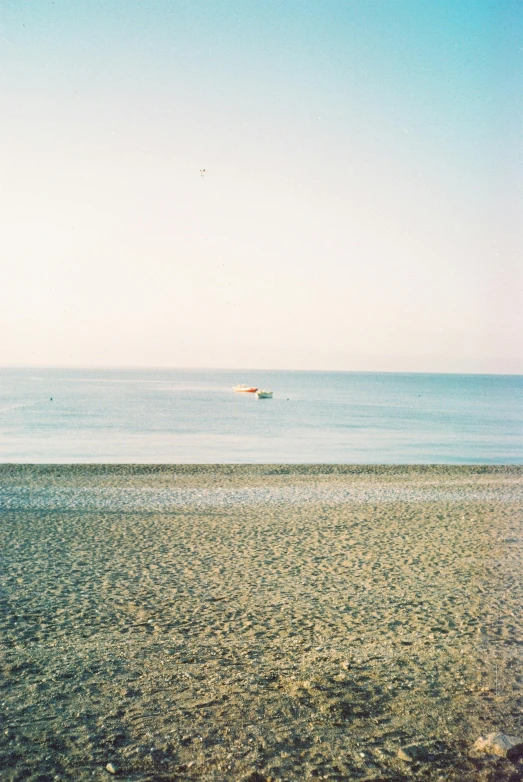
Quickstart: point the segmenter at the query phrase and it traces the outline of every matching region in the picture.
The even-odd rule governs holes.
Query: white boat
[[[259,389],[256,393],[256,397],[259,399],[270,398],[272,398],[273,394],[273,392]]]

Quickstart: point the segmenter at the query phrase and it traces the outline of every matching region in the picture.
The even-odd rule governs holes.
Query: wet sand
[[[0,466],[1,550],[0,633],[0,778],[7,780],[111,779],[113,769],[118,778],[130,780],[448,780],[523,780],[523,765],[478,754],[472,747],[477,737],[496,730],[523,736],[523,556],[523,467],[188,466]],[[424,748],[424,757],[411,763],[397,755],[400,748],[413,743]]]

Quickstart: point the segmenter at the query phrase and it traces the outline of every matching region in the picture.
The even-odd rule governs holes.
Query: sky
[[[523,373],[523,3],[515,0],[91,0],[0,0],[0,238],[0,365],[214,367],[380,371]]]

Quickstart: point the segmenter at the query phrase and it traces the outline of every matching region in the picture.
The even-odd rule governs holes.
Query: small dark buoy
[[[53,401],[53,397],[50,397],[50,401]]]

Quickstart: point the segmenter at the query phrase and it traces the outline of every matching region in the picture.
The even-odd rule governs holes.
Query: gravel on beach
[[[180,465],[0,465],[0,776],[2,780],[210,780],[381,780],[523,781],[523,762],[475,749],[478,737],[494,733],[523,736],[523,468],[502,466]]]

